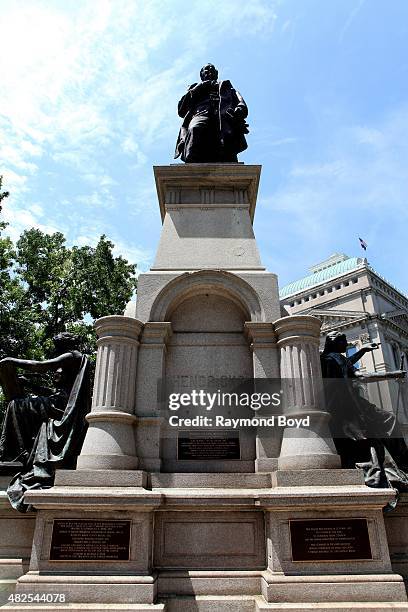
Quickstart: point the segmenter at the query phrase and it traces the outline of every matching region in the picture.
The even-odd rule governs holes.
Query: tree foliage
[[[84,246],[67,246],[63,233],[46,234],[38,229],[26,229],[15,244],[8,237],[3,235],[6,224],[0,220],[0,358],[7,356],[42,359],[52,355],[52,337],[62,331],[72,331],[81,337],[83,350],[91,354],[95,351],[96,339],[93,328],[93,320],[106,315],[121,314],[136,288],[135,265],[129,264],[122,256],[114,257],[112,243],[105,235],[101,236],[96,247]],[[8,196],[8,192],[1,193],[0,179],[0,203]]]

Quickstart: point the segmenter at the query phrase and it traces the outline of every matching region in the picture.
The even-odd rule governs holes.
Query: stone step
[[[149,476],[152,489],[159,488],[211,488],[234,489],[267,489],[272,487],[271,473],[186,473],[153,473]]]
[[[241,596],[195,596],[170,598],[156,604],[111,604],[94,603],[40,604],[25,604],[17,603],[0,606],[0,611],[21,612],[45,612],[52,610],[74,612],[96,612],[100,611],[113,612],[262,612],[272,610],[286,612],[311,612],[316,610],[320,612],[408,612],[408,603],[386,602],[345,602],[309,603],[266,603],[263,597]]]
[[[165,604],[135,604],[127,603],[118,604],[108,603],[110,604],[95,603],[89,604],[85,603],[49,604],[16,604],[0,606],[0,611],[21,612],[45,612],[49,611],[90,612],[166,612]]]
[[[310,612],[314,611],[323,612],[408,612],[408,603],[404,602],[336,602],[316,603],[312,602],[308,603],[266,603],[263,597],[255,597],[255,612],[279,611],[286,612]]]
[[[14,592],[16,580],[14,579],[7,579],[2,578],[4,579],[0,579],[0,609],[2,605],[7,603],[8,597]]]
[[[255,612],[255,600],[253,596],[198,596],[187,597],[178,597],[165,599],[161,600],[166,603],[165,612]]]

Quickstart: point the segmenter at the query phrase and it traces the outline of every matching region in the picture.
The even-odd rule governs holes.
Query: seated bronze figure
[[[30,489],[46,488],[52,486],[56,467],[73,468],[82,445],[86,430],[85,416],[90,409],[89,378],[89,366],[87,357],[77,350],[77,339],[69,333],[61,333],[53,339],[57,356],[53,359],[40,361],[6,358],[0,361],[0,381],[7,404],[0,437],[0,462],[21,462],[23,466],[22,471],[14,476],[7,490],[11,504],[17,509],[24,512],[31,508],[24,502],[24,493]],[[19,370],[36,373],[54,372],[55,389],[43,387],[17,374]]]
[[[392,486],[401,490],[408,490],[408,450],[394,412],[377,406],[366,399],[356,384],[359,380],[363,382],[378,382],[389,379],[405,378],[406,372],[400,370],[386,373],[362,373],[354,366],[365,353],[373,350],[378,346],[374,343],[361,349],[348,358],[345,354],[348,344],[346,335],[336,330],[327,334],[324,350],[321,356],[322,372],[325,384],[326,404],[331,415],[331,430],[335,444],[344,468],[352,468],[356,466],[363,469],[366,485],[376,487],[385,487]]]

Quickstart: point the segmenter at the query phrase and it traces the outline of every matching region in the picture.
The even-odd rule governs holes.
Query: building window
[[[339,290],[341,287],[341,285],[336,285],[335,288],[337,290]]]
[[[344,286],[349,286],[350,282],[349,281],[345,281],[344,284]]]
[[[393,344],[391,345],[394,361],[396,370],[397,369],[399,369],[400,365],[401,358],[400,351],[397,345]]]
[[[354,284],[358,282],[358,279],[357,278],[353,278],[352,281],[353,285]]]

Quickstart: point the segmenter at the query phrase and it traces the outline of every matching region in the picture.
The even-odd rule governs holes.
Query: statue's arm
[[[394,379],[402,379],[406,377],[406,371],[400,370],[395,371],[387,372],[381,372],[377,373],[371,372],[363,373],[359,371],[355,371],[354,375],[353,377],[361,380],[364,382],[380,382],[385,380]]]
[[[195,83],[190,86],[187,92],[180,100],[178,104],[178,114],[182,119],[189,112],[195,93],[200,84]]]
[[[367,351],[367,349],[365,348],[363,348],[361,349],[348,358],[349,363],[352,365],[353,365],[359,361]]]
[[[379,382],[384,380],[404,378],[406,376],[406,372],[402,370],[398,370],[389,372],[368,372],[364,373],[358,370],[354,369],[353,378],[357,378],[362,380],[365,382]],[[362,347],[361,349],[348,358],[349,363],[352,365],[359,361],[360,358],[365,354],[374,350],[379,347],[378,343],[371,343],[370,345]]]
[[[377,348],[378,348],[379,344],[377,343],[371,343],[370,345],[364,346],[358,351],[348,358],[349,363],[353,365],[359,361],[367,352],[371,352]]]
[[[10,357],[2,359],[0,362],[0,367],[11,367],[20,368],[27,371],[42,373],[50,371],[55,371],[62,366],[70,362],[74,359],[72,353],[65,353],[53,359],[41,361],[19,359]]]
[[[238,113],[241,117],[246,118],[248,114],[248,109],[244,99],[238,90],[235,90],[235,92],[237,100],[235,111],[235,113]]]

